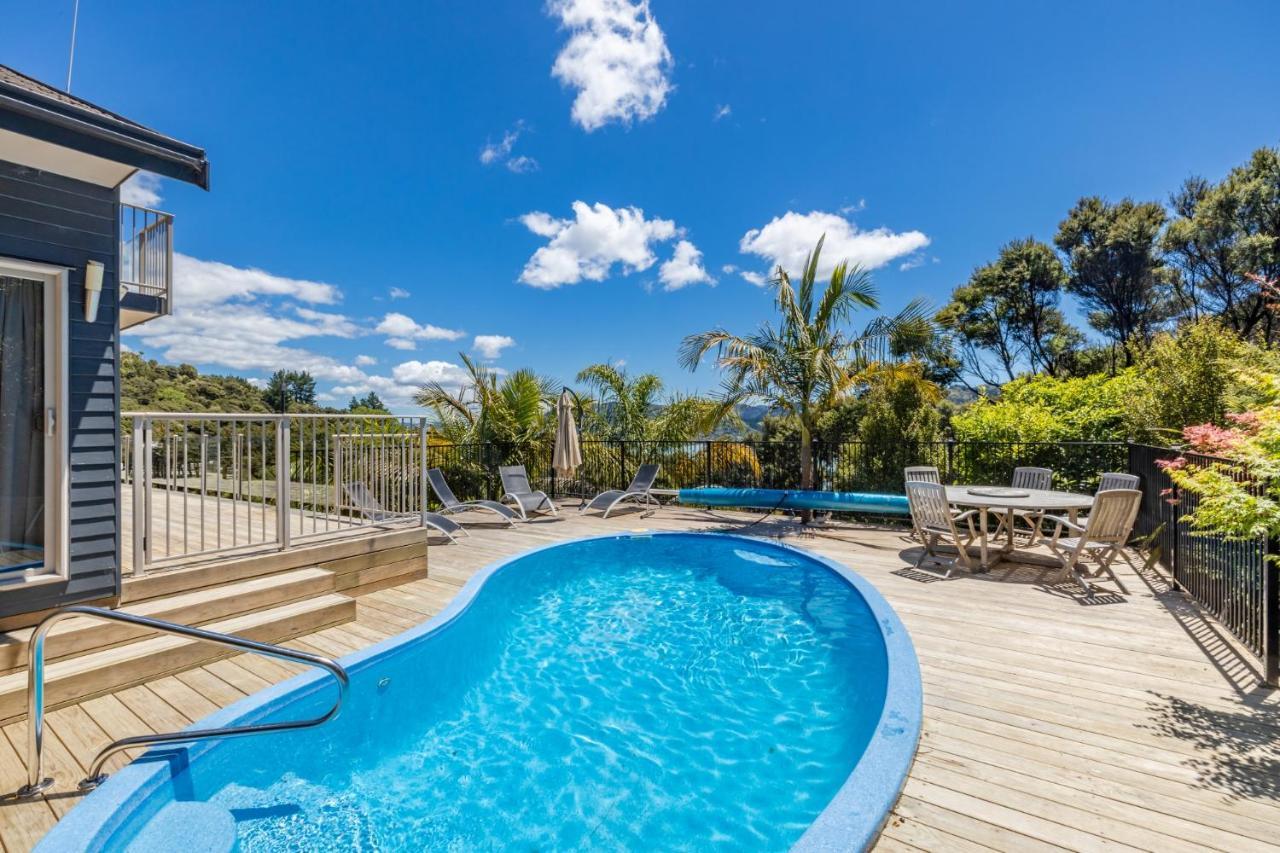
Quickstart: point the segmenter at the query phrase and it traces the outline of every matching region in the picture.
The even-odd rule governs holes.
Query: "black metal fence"
[[[1231,465],[1227,460],[1126,442],[971,442],[945,441],[872,447],[860,442],[813,443],[817,489],[902,494],[904,466],[934,464],[948,483],[1008,483],[1016,466],[1033,465],[1053,469],[1056,489],[1093,492],[1103,471],[1128,471],[1140,477],[1143,500],[1134,533],[1140,537],[1155,533],[1160,562],[1176,583],[1260,659],[1268,684],[1280,681],[1280,581],[1274,555],[1280,552],[1275,542],[1234,540],[1193,532],[1183,518],[1196,506],[1196,495],[1172,493],[1173,483],[1156,462],[1184,455],[1192,465]],[[456,493],[463,498],[497,497],[500,493],[497,471],[499,465],[523,464],[539,485],[555,497],[590,495],[605,489],[624,487],[640,465],[655,462],[662,466],[657,486],[664,489],[711,485],[734,487],[798,488],[800,484],[799,442],[719,441],[585,441],[581,442],[583,461],[572,481],[557,477],[551,469],[552,448],[548,442],[528,445],[441,445],[428,447],[427,466],[442,468]]]
[[[1143,499],[1134,533],[1139,536],[1156,535],[1154,544],[1159,550],[1159,561],[1176,583],[1260,659],[1267,683],[1274,685],[1280,680],[1280,617],[1278,599],[1277,543],[1263,537],[1253,540],[1232,540],[1216,534],[1194,533],[1184,518],[1197,507],[1198,497],[1192,493],[1177,490],[1167,473],[1157,463],[1183,457],[1189,466],[1217,466],[1240,482],[1248,481],[1246,472],[1226,459],[1140,444],[1128,445],[1129,471],[1140,477]]]
[[[498,466],[520,464],[554,497],[589,495],[605,489],[624,487],[641,464],[660,463],[659,488],[683,488],[705,485],[734,487],[799,488],[801,479],[799,442],[721,441],[585,441],[581,443],[583,462],[572,481],[557,477],[551,469],[552,447],[547,441],[527,445],[481,444],[431,445],[427,452],[428,467],[440,467],[460,498],[492,498],[499,495]],[[1121,442],[1075,442],[1055,443],[942,441],[925,443],[906,442],[889,448],[856,442],[813,444],[817,489],[902,494],[904,466],[932,463],[947,482],[1008,483],[1016,466],[1033,465],[1054,469],[1056,488],[1091,492],[1101,472],[1125,470],[1127,446]]]

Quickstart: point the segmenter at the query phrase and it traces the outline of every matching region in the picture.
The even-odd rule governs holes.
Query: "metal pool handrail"
[[[59,610],[43,619],[32,634],[29,644],[28,693],[28,782],[15,793],[18,798],[33,797],[53,785],[53,778],[42,778],[42,755],[44,720],[44,646],[47,635],[55,623],[68,616],[79,615],[130,624],[156,631],[203,641],[230,648],[317,667],[328,671],[338,684],[338,696],[327,712],[320,716],[302,720],[140,735],[118,739],[101,750],[90,765],[89,775],[78,786],[86,792],[100,785],[107,776],[101,771],[107,759],[121,750],[142,746],[269,733],[314,727],[334,719],[339,713],[349,687],[349,676],[344,668],[330,659],[314,654],[193,627],[97,607],[71,606]]]

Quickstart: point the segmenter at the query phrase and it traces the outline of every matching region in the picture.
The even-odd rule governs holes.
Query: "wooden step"
[[[161,570],[139,577],[128,577],[124,579],[120,603],[127,605],[150,599],[304,567],[309,567],[357,556],[366,556],[408,545],[427,542],[427,529],[419,527],[394,531],[371,531],[369,535],[354,536],[295,547],[290,550],[243,557],[223,557],[214,562],[183,568]]]
[[[427,541],[423,541],[322,563],[321,567],[335,574],[335,589],[351,595],[360,595],[390,586],[411,582],[428,576]]]
[[[205,642],[164,634],[115,647],[58,661],[48,665],[45,672],[46,709],[52,709],[201,665],[239,652]],[[277,643],[355,619],[356,601],[341,594],[330,593],[321,596],[227,619],[205,625],[206,629],[264,642]],[[0,676],[0,726],[26,715],[27,672],[23,671]]]
[[[324,569],[309,567],[140,602],[120,609],[125,612],[188,625],[198,625],[335,591],[335,576]],[[46,660],[53,660],[103,649],[155,634],[150,630],[117,622],[110,622],[88,617],[72,617],[57,623],[46,641]],[[28,640],[34,630],[29,628],[11,632],[0,638],[0,675],[24,668],[27,662]]]

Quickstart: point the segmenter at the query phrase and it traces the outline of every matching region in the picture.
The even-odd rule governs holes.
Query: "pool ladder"
[[[332,706],[321,716],[302,720],[138,735],[119,739],[103,748],[92,762],[88,776],[78,784],[81,791],[90,791],[107,779],[103,769],[108,758],[122,750],[143,746],[272,733],[314,727],[334,719],[338,715],[349,687],[349,678],[345,669],[330,659],[305,652],[184,625],[102,608],[86,606],[72,606],[60,609],[45,618],[38,624],[29,641],[28,697],[28,781],[14,795],[19,798],[34,797],[50,787],[54,779],[42,777],[42,754],[44,727],[44,701],[45,641],[50,630],[61,619],[71,616],[83,616],[126,623],[154,631],[198,640],[241,651],[308,665],[329,671],[338,685],[338,695]]]

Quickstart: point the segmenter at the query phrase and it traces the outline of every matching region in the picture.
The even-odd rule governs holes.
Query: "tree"
[[[684,441],[704,435],[715,427],[718,407],[714,401],[695,396],[680,396],[662,397],[663,383],[655,374],[629,375],[625,370],[614,365],[601,363],[588,366],[578,374],[577,381],[584,384],[595,394],[595,398],[583,400],[584,431],[596,437],[607,440]],[[730,415],[741,424],[735,412]]]
[[[193,365],[162,365],[154,360],[147,360],[137,353],[121,352],[121,405],[123,410],[193,412],[258,413],[266,410],[260,390],[241,377],[200,374]]]
[[[1215,185],[1201,178],[1190,178],[1170,200],[1176,218],[1170,222],[1161,244],[1180,274],[1177,282],[1179,294],[1194,315],[1203,312],[1215,315],[1243,338],[1256,338],[1268,344],[1280,336],[1280,326],[1273,305],[1256,277],[1265,279],[1280,276],[1280,149],[1262,148],[1255,151],[1249,162],[1232,170],[1223,183]]]
[[[272,412],[287,413],[290,405],[313,406],[316,398],[315,380],[307,371],[281,370],[273,372],[262,392],[264,402]]]
[[[390,414],[389,410],[384,404],[375,392],[371,391],[362,398],[357,398],[354,394],[348,405],[348,410],[353,413],[366,414]]]
[[[937,315],[938,323],[955,334],[966,370],[986,384],[999,384],[984,362],[982,351],[994,357],[1006,381],[1014,378],[1024,367],[1056,377],[1065,371],[1074,351],[1084,342],[1081,334],[1068,323],[1058,306],[1068,276],[1052,247],[1028,237],[1003,246],[997,260],[974,271],[968,282],[955,290],[950,301]]]
[[[1177,440],[1184,427],[1205,422],[1224,427],[1239,401],[1238,377],[1262,367],[1263,353],[1214,318],[1203,318],[1197,322],[1186,324],[1174,333],[1162,333],[1139,355],[1138,366],[1142,380],[1127,406],[1136,428],[1130,434],[1148,434],[1165,443]]]
[[[844,326],[857,310],[879,307],[875,290],[868,272],[843,261],[836,265],[824,290],[817,288],[817,273],[824,239],[820,239],[807,259],[797,288],[788,272],[779,267],[772,282],[779,324],[764,323],[756,333],[740,336],[718,328],[685,337],[681,347],[680,362],[693,371],[707,353],[716,350],[716,366],[725,373],[720,411],[725,412],[747,399],[761,400],[794,418],[799,426],[801,488],[811,489],[815,480],[811,444],[821,417],[856,387],[860,372],[876,360],[874,356],[890,352],[892,339],[908,327],[918,330],[923,313],[920,304],[914,303],[895,319],[880,318],[859,334],[849,333]]]
[[[454,390],[436,381],[423,386],[414,397],[417,403],[434,411],[438,433],[451,442],[496,442],[525,445],[547,438],[553,427],[552,410],[557,389],[555,383],[525,368],[501,376],[493,369],[480,364],[460,352],[461,357],[470,379]]]
[[[1060,225],[1054,243],[1068,256],[1070,273],[1066,289],[1078,297],[1089,310],[1089,324],[1122,348],[1126,365],[1134,363],[1133,341],[1149,342],[1153,335],[1171,316],[1173,307],[1170,284],[1172,275],[1161,259],[1158,242],[1165,219],[1164,209],[1157,203],[1137,203],[1128,198],[1112,205],[1097,196],[1080,199]]]

